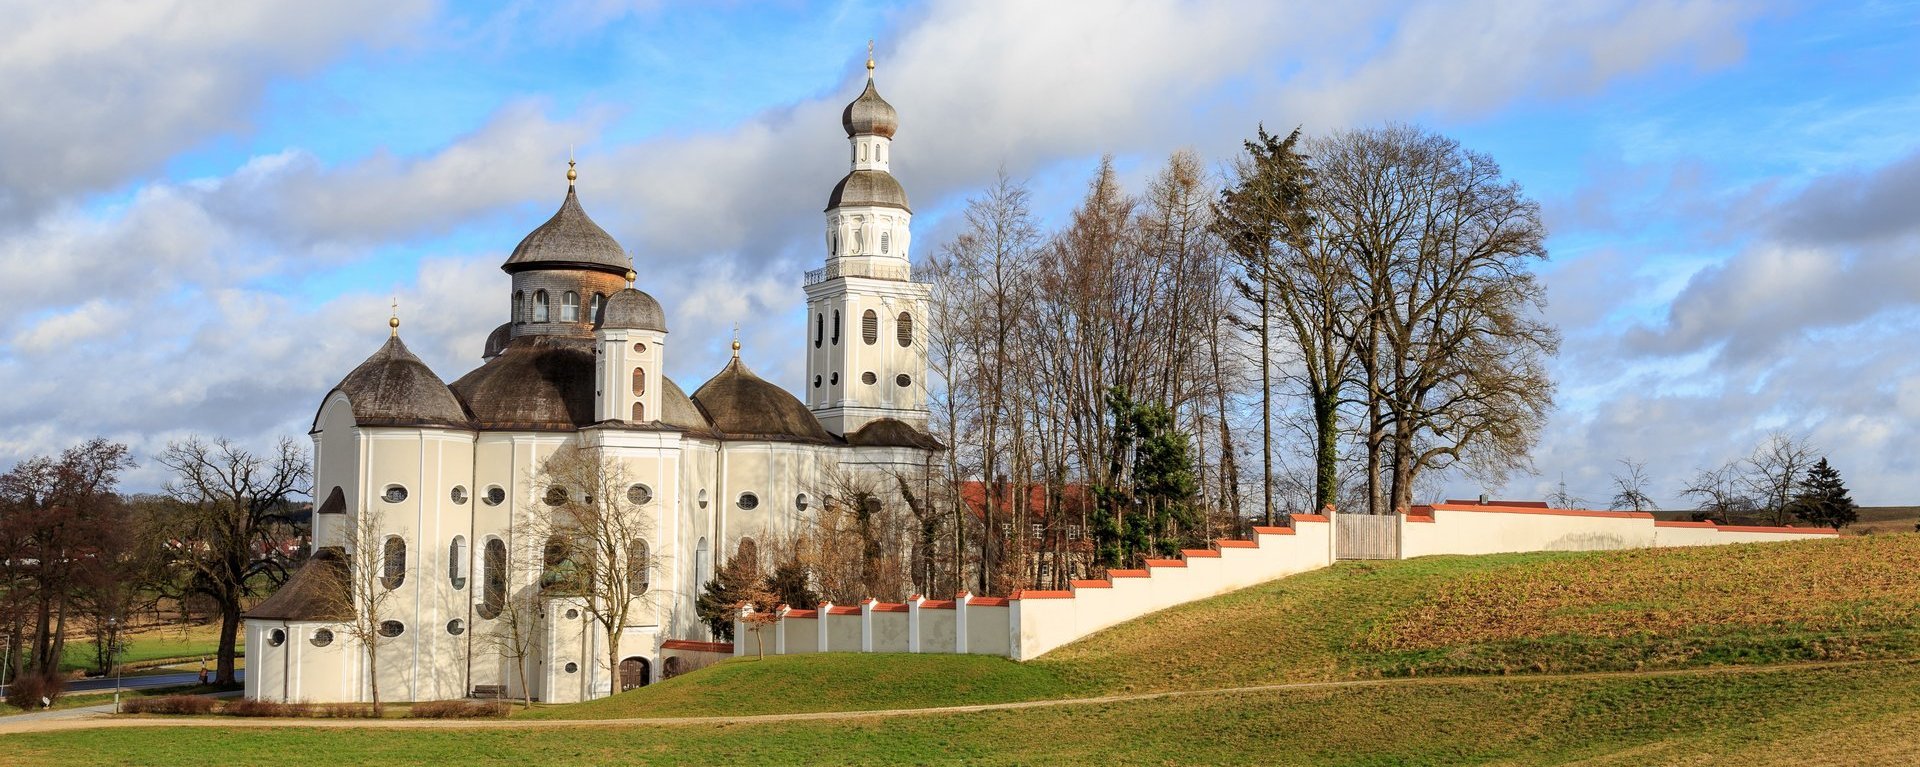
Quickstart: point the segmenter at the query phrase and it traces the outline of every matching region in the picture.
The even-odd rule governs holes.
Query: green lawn
[[[213,658],[218,650],[218,623],[190,625],[186,627],[168,626],[151,629],[128,635],[128,648],[121,656],[122,664],[134,664],[157,660],[202,657]],[[90,670],[94,668],[95,642],[76,638],[70,639],[63,654],[62,668],[78,670]],[[239,652],[244,653],[244,628],[236,639]]]
[[[1676,677],[1524,680],[1469,678],[1418,680],[1397,686],[1255,693],[977,713],[738,725],[630,726],[444,730],[253,728],[106,729],[10,736],[0,763],[30,765],[142,764],[199,767],[212,757],[229,764],[378,765],[421,763],[552,765],[638,763],[669,765],[754,764],[918,764],[935,763],[1086,765],[1232,764],[1365,765],[1587,764],[1636,765],[1678,763],[1740,767],[1770,764],[1910,765],[1920,760],[1920,742],[1905,736],[1920,724],[1920,669],[1908,662],[1845,667],[1738,671]]]

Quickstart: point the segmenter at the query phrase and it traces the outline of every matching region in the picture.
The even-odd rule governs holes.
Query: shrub
[[[193,695],[170,695],[158,697],[135,698],[125,701],[122,705],[122,712],[136,714],[195,715],[209,714],[215,708],[216,700],[210,697]]]
[[[322,718],[370,718],[372,715],[370,707],[352,703],[333,703],[317,706],[313,714]]]
[[[253,717],[294,717],[307,716],[312,713],[311,708],[304,704],[285,703],[240,698],[227,702],[220,712],[230,716]]]
[[[512,708],[507,702],[495,700],[486,701],[446,700],[416,703],[410,707],[408,715],[413,718],[451,719],[456,718],[487,718],[504,717]]]
[[[6,702],[20,709],[40,709],[58,701],[64,691],[65,679],[55,674],[24,676],[14,681],[7,687]]]

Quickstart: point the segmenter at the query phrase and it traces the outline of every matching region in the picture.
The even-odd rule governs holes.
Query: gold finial
[[[870,79],[873,75],[875,67],[874,54],[874,41],[870,38],[868,46],[868,55],[866,65]]]
[[[570,156],[569,163],[569,168],[566,175],[570,187],[574,186],[574,184],[577,178],[577,172],[575,168],[575,162]]]
[[[735,323],[733,329],[733,338],[731,346],[734,359],[738,359],[741,346],[739,338],[739,328],[738,323]]]
[[[628,283],[629,288],[632,288],[637,279],[637,274],[630,266],[625,275],[626,280]]]
[[[392,302],[389,323],[391,337],[397,337],[397,330],[400,325],[400,321],[397,315],[397,296],[395,296]]]

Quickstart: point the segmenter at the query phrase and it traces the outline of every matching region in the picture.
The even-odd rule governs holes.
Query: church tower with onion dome
[[[843,436],[879,419],[892,419],[923,430],[927,423],[925,322],[930,286],[912,279],[910,222],[912,213],[905,192],[890,172],[892,142],[898,123],[896,111],[878,94],[873,77],[874,61],[869,50],[867,87],[843,112],[842,122],[850,143],[850,170],[833,189],[825,208],[827,257],[823,268],[807,272],[807,374],[803,398],[829,432]]]

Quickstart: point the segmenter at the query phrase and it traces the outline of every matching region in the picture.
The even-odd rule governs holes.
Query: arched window
[[[450,543],[448,558],[448,572],[451,585],[456,590],[464,589],[467,582],[467,541],[464,536],[455,536]]]
[[[526,314],[526,297],[524,291],[516,291],[513,296],[512,305],[512,321],[519,323],[527,321]]]
[[[814,343],[816,348],[822,347],[824,338],[824,314],[816,316],[816,337]]]
[[[544,557],[541,587],[560,590],[564,593],[576,593],[583,577],[585,575],[577,558],[577,547],[563,535],[556,534],[549,537],[542,552]]]
[[[628,577],[630,594],[636,596],[644,594],[648,591],[650,584],[649,573],[650,569],[649,550],[645,540],[636,539],[629,542],[628,550]]]
[[[877,314],[874,310],[870,309],[864,312],[862,319],[862,335],[864,343],[871,345],[877,343],[878,331],[878,321]]]
[[[646,391],[646,376],[643,368],[636,367],[633,371],[632,376],[632,388],[633,396],[643,396]]]
[[[595,293],[590,300],[587,321],[596,323],[600,320],[601,310],[605,301],[605,295],[600,293]]]
[[[888,254],[890,250],[890,231],[886,230],[882,230],[880,237],[880,254]]]
[[[398,536],[389,536],[385,541],[383,547],[381,583],[385,589],[392,590],[403,584],[406,572],[406,546],[404,540]]]
[[[913,321],[909,312],[901,312],[897,318],[897,341],[900,347],[908,347],[912,344],[913,330]]]
[[[757,544],[752,537],[742,537],[736,547],[735,557],[744,561],[747,565],[749,571],[755,574],[759,572],[759,564]]]
[[[548,294],[542,289],[533,293],[532,322],[547,322],[549,318]]]
[[[645,422],[644,403],[636,401],[632,406],[632,416],[630,420],[634,422]]]
[[[317,509],[317,513],[343,513],[347,510],[342,487],[336,486],[331,491],[321,506]]]
[[[699,588],[704,588],[705,584],[712,580],[711,552],[710,552],[707,538],[703,537],[698,540],[695,556],[695,580]]]
[[[507,550],[501,538],[491,537],[486,540],[483,552],[483,592],[479,612],[483,618],[492,619],[498,616],[504,606],[506,593]]]
[[[833,314],[833,329],[831,341],[833,345],[837,346],[838,344],[841,332],[841,316],[839,310],[835,310]]]
[[[561,322],[577,322],[579,318],[579,295],[572,291],[568,291],[563,294],[561,305]]]

